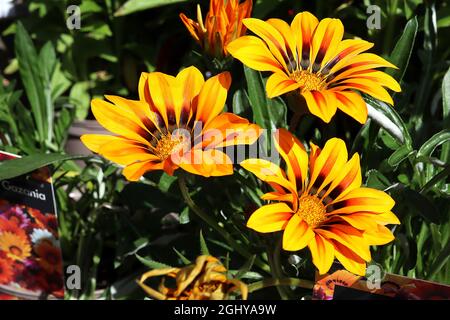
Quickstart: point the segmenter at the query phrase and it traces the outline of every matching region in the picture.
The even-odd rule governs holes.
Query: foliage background
[[[347,37],[360,37],[375,43],[371,52],[380,54],[401,68],[397,71],[388,71],[402,84],[402,92],[394,95],[395,107],[391,108],[376,101],[367,100],[373,110],[371,117],[363,127],[342,113],[335,116],[329,126],[309,115],[301,121],[295,134],[304,141],[311,140],[322,146],[329,137],[337,136],[345,140],[351,152],[360,152],[365,185],[388,191],[396,201],[394,211],[403,223],[395,229],[396,240],[391,244],[373,249],[373,261],[389,272],[450,284],[449,178],[450,166],[450,93],[449,50],[450,1],[391,0],[331,1],[257,0],[254,5],[253,18],[279,17],[289,22],[297,12],[308,10],[320,18],[335,17],[343,20]],[[0,81],[0,149],[30,156],[29,167],[61,160],[61,156],[46,156],[42,154],[64,151],[71,122],[92,118],[89,109],[90,99],[106,94],[115,94],[135,98],[139,72],[156,70],[173,74],[183,67],[194,64],[207,74],[217,73],[190,37],[178,17],[181,11],[194,18],[197,1],[177,0],[81,0],[32,0],[25,3],[16,17],[0,20]],[[266,247],[277,235],[258,236],[245,228],[245,220],[260,203],[259,196],[262,192],[260,183],[237,166],[233,176],[214,179],[188,177],[192,198],[210,215],[219,221],[238,243],[250,248],[250,255],[242,256],[217,234],[194,216],[182,198],[175,177],[153,172],[142,183],[126,183],[115,165],[96,156],[78,161],[56,162],[55,175],[62,246],[65,264],[78,264],[83,271],[82,290],[67,291],[67,298],[143,298],[143,293],[134,280],[147,269],[165,264],[180,265],[206,251],[222,258],[234,273],[250,283],[268,275],[254,264],[254,255],[263,260],[267,258]],[[267,128],[288,127],[292,114],[281,99],[269,100],[265,98],[264,83],[266,75],[246,69],[236,62],[232,65],[233,82],[226,108]],[[314,279],[308,253],[302,251],[294,256],[278,251],[284,276]],[[381,30],[371,30],[366,27],[367,7],[373,3],[381,8]],[[81,8],[81,30],[70,30],[66,27],[67,7],[74,4]],[[270,288],[256,292],[251,298],[278,298],[277,290]],[[0,178],[25,170],[27,166],[8,172],[0,164]],[[292,298],[311,294],[306,290],[298,289],[290,293]],[[206,13],[208,1],[198,1]]]

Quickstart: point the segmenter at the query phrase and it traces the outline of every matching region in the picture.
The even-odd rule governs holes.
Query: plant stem
[[[184,175],[180,175],[178,179],[179,186],[183,197],[185,201],[191,210],[202,220],[206,223],[223,237],[234,250],[244,257],[248,259],[253,255],[245,249],[242,244],[239,244],[225,229],[220,226],[215,219],[208,215],[199,207],[196,204],[190,196]],[[270,274],[270,267],[259,258],[255,258],[255,265],[262,269],[262,270]]]

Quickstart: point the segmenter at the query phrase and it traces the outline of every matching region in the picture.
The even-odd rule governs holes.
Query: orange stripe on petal
[[[301,94],[305,98],[308,108],[310,112],[324,121],[324,122],[329,123],[331,119],[335,114],[337,109],[337,102],[336,98],[333,93],[325,91],[306,91]]]
[[[208,79],[204,84],[198,96],[196,120],[204,122],[202,123],[205,128],[211,120],[220,114],[223,110],[227,97],[228,90],[231,84],[231,76],[229,72],[224,72]]]
[[[323,63],[329,60],[330,58],[335,56],[337,52],[339,44],[343,38],[344,28],[341,21],[338,19],[327,18],[320,21],[313,35],[311,55],[312,69],[313,72],[316,72],[320,70]]]
[[[282,246],[284,250],[289,251],[297,251],[302,249],[308,245],[314,238],[314,233],[307,223],[300,218],[298,214],[294,214],[289,221],[283,233]]]
[[[319,274],[324,274],[328,272],[334,260],[334,247],[332,243],[323,237],[319,234],[316,234],[314,239],[310,242],[308,246],[311,252],[313,263],[317,268],[319,270]]]
[[[301,12],[295,16],[291,24],[291,28],[297,40],[297,48],[299,59],[298,64],[302,66],[303,69],[306,69],[310,63],[310,59],[312,39],[313,34],[319,22],[317,18],[309,12]]]
[[[282,203],[276,203],[263,206],[254,212],[250,217],[247,223],[247,227],[259,232],[266,233],[279,231],[285,229],[288,222],[292,215],[292,211],[286,204]]]
[[[343,196],[350,191],[360,187],[362,183],[362,180],[359,155],[356,152],[351,159],[340,169],[337,176],[333,180],[324,197],[328,196],[334,199],[338,199]]]
[[[135,140],[144,144],[149,145],[147,138],[150,136],[147,130],[142,128],[141,123],[136,121],[136,116],[131,113],[131,112],[107,102],[99,99],[94,99],[91,103],[91,109],[97,121],[106,129],[114,133],[130,139]]]
[[[143,162],[136,162],[125,167],[122,172],[125,177],[130,181],[138,181],[142,176],[144,174],[149,171],[159,170],[163,170],[164,168],[164,163],[162,162],[145,161]]]
[[[308,188],[308,192],[314,194],[319,194],[324,187],[334,180],[341,171],[348,158],[346,146],[343,140],[336,138],[328,140],[315,161],[313,165],[309,164],[312,169]]]
[[[299,88],[301,84],[296,81],[291,79],[284,73],[276,72],[271,75],[268,79],[266,84],[266,88],[267,94],[269,98],[273,98],[295,90]]]
[[[248,18],[243,20],[244,25],[251,31],[261,38],[266,44],[271,52],[278,62],[282,65],[285,70],[288,70],[287,64],[288,58],[286,47],[285,40],[278,30],[270,24],[262,20],[257,19],[253,18]]]
[[[386,193],[382,191],[370,188],[358,188],[351,191],[337,201],[331,203],[333,210],[329,214],[347,213],[351,213],[363,211],[370,212],[376,212],[380,213],[389,211],[395,206],[395,201]]]
[[[359,93],[350,91],[336,91],[335,95],[338,101],[337,108],[350,116],[362,124],[364,124],[367,120],[368,112],[367,107],[365,102]]]
[[[308,156],[301,142],[287,130],[281,128],[277,130],[275,142],[275,145],[278,151],[283,158],[286,163],[287,167],[287,175],[291,183],[295,185],[297,189],[303,190],[308,171]]]
[[[260,71],[285,72],[284,66],[278,62],[262,40],[254,36],[243,36],[231,42],[227,47],[227,51],[235,58],[239,60],[248,67]]]
[[[284,188],[290,191],[294,194],[298,194],[297,193],[295,186],[289,181],[285,178],[284,171],[277,165],[269,161],[262,159],[248,159],[243,161],[240,165],[245,169],[251,172],[259,178],[259,179],[268,183],[272,183]]]
[[[366,262],[357,255],[352,251],[343,245],[342,245],[337,242],[333,242],[335,249],[335,255],[337,259],[341,262],[345,269],[357,275],[364,276],[366,272]]]

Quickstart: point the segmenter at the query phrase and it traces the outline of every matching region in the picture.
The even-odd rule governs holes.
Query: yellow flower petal
[[[231,42],[227,47],[227,51],[235,58],[241,61],[245,65],[252,69],[260,71],[271,71],[273,72],[284,71],[283,65],[278,62],[262,40],[253,36],[243,36]]]
[[[362,124],[364,124],[367,120],[368,112],[367,107],[365,102],[359,93],[350,91],[336,91],[335,95],[338,101],[337,108],[350,116]]]
[[[283,249],[287,251],[297,251],[302,249],[308,245],[314,238],[314,233],[307,223],[300,218],[298,214],[294,214],[289,221],[283,233],[283,237],[282,244]]]
[[[229,72],[224,72],[220,74],[210,78],[205,82],[198,96],[196,120],[203,122],[203,127],[207,126],[210,121],[222,112],[226,101],[228,90],[231,84],[231,76]]]
[[[267,94],[269,98],[273,98],[279,96],[288,92],[294,91],[300,87],[300,83],[297,82],[297,81],[290,79],[285,73],[277,72],[271,75],[268,79],[266,84],[266,88]]]
[[[330,123],[331,119],[335,114],[337,109],[337,100],[333,92],[329,92],[325,91],[306,91],[302,92],[302,96],[305,98],[309,111],[314,115],[322,119],[326,123]]]
[[[315,234],[315,238],[311,241],[308,246],[311,252],[313,264],[316,266],[319,271],[319,274],[324,274],[328,272],[332,265],[334,260],[334,247],[332,243],[323,237],[319,234]]]
[[[262,233],[274,232],[279,231],[284,229],[288,223],[292,215],[292,210],[284,203],[277,203],[263,206],[254,212],[250,217],[247,223],[247,227],[248,227]]]

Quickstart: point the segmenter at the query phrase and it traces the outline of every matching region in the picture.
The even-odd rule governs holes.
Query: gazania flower
[[[27,240],[20,236],[16,234],[9,232],[0,232],[0,249],[6,252],[8,257],[12,259],[21,261],[29,257],[31,253],[31,249],[30,245]]]
[[[8,211],[4,212],[3,213],[3,217],[10,221],[15,223],[21,228],[25,228],[30,224],[30,220],[20,207],[21,206],[13,206],[15,207],[11,207]]]
[[[15,222],[9,220],[8,221],[6,217],[0,215],[0,234],[3,232],[9,232],[21,237],[25,241],[27,240],[27,236],[25,231],[18,226]]]
[[[35,251],[39,258],[39,263],[44,269],[50,273],[54,271],[61,272],[62,268],[62,261],[61,252],[59,248],[54,246],[47,241],[41,241],[34,247],[34,251]]]
[[[300,141],[284,129],[280,129],[275,137],[277,149],[285,162],[287,170],[282,170],[278,165],[262,159],[249,159],[242,162],[242,166],[273,187],[275,191],[263,194],[262,199],[272,201],[253,212],[247,223],[248,227],[262,233],[283,231],[282,248],[288,251],[298,251],[308,246],[311,252],[314,265],[318,268],[320,275],[325,273],[330,269],[335,256],[346,269],[358,275],[364,275],[366,263],[371,260],[369,246],[386,244],[395,238],[385,224],[398,224],[399,220],[391,211],[395,203],[389,195],[382,191],[361,186],[362,181],[360,167],[359,156],[356,152],[349,160],[345,143],[336,137],[328,141],[322,150],[312,143],[309,157]]]
[[[0,256],[0,284],[7,284],[11,282],[13,278],[14,273],[12,267],[12,261],[6,258],[1,258]]]
[[[106,96],[112,103],[96,99],[92,101],[92,110],[99,123],[110,131],[116,134],[115,136],[88,134],[80,137],[84,144],[91,150],[100,154],[106,158],[124,166],[123,173],[128,180],[136,181],[147,171],[162,170],[171,175],[179,167],[189,172],[207,177],[233,174],[232,160],[218,148],[240,144],[250,144],[256,141],[261,133],[259,127],[251,124],[245,119],[230,113],[222,113],[231,81],[230,73],[224,72],[205,81],[199,70],[194,67],[183,69],[176,77],[157,72],[142,74],[139,85],[139,101],[129,100],[115,96]]]
[[[373,47],[372,43],[357,39],[342,40],[344,28],[340,20],[327,18],[320,21],[308,11],[297,14],[290,25],[280,19],[271,19],[264,21],[252,18],[244,19],[244,25],[257,36],[244,36],[230,43],[227,48],[230,54],[252,69],[273,72],[266,83],[266,89],[269,99],[286,93],[293,92],[300,94],[305,100],[308,108],[311,113],[328,123],[334,115],[338,108],[361,123],[365,122],[367,118],[367,107],[359,92],[363,92],[389,104],[394,103],[384,86],[394,91],[400,91],[400,85],[390,76],[375,68],[388,67],[396,68],[391,63],[374,54],[364,52]]]
[[[240,4],[240,0],[210,0],[210,8],[204,22],[203,21],[201,10],[199,5],[197,5],[197,22],[187,18],[183,13],[179,14],[182,21],[192,36],[205,52],[209,53],[211,56],[220,58],[227,55],[226,46],[232,41],[245,34],[246,28],[242,23],[242,19],[250,17],[252,8],[252,0],[246,0]]]
[[[146,273],[142,276],[138,283],[152,298],[160,300],[226,300],[231,292],[239,290],[244,301],[247,297],[248,290],[246,285],[237,279],[229,279],[226,275],[227,270],[216,257],[202,255],[197,258],[195,264],[190,265],[183,268],[172,268],[156,269]],[[175,288],[169,288],[165,286],[164,279],[161,283],[158,290],[153,289],[145,284],[145,280],[157,276],[165,276],[175,279]]]

